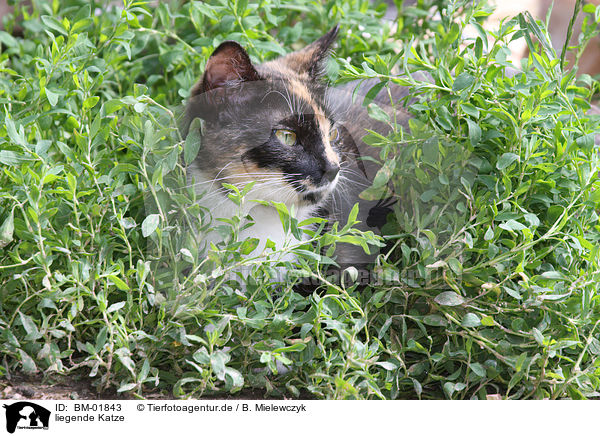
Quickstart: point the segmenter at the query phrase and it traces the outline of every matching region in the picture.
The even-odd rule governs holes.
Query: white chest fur
[[[244,197],[242,202],[238,205],[224,194],[220,186],[214,186],[209,180],[206,184],[201,182],[200,186],[212,185],[203,193],[203,189],[198,189],[201,196],[199,203],[208,213],[211,220],[211,229],[201,236],[206,250],[212,241],[215,245],[223,240],[223,235],[213,228],[226,225],[217,219],[221,218],[230,219],[235,216],[239,216],[241,221],[237,230],[237,239],[241,241],[250,238],[256,238],[260,241],[258,247],[251,255],[255,256],[266,249],[267,241],[273,242],[277,251],[284,249],[299,242],[291,232],[285,230],[278,212],[274,206],[258,203],[253,200],[279,201],[283,202],[292,216],[299,221],[309,218],[315,214],[317,206],[298,206],[292,202],[282,200],[290,197],[283,195],[281,199],[269,197],[260,187],[251,189]],[[280,258],[287,260],[292,260],[294,256],[284,255]],[[250,226],[245,228],[248,223],[254,223]]]

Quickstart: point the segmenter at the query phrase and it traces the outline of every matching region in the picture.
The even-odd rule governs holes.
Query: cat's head
[[[322,79],[329,50],[339,30],[335,28],[303,49],[266,63],[254,66],[244,48],[234,41],[223,42],[208,59],[204,74],[192,90],[192,96],[187,108],[187,119],[200,118],[204,120],[201,151],[191,167],[201,172],[204,178],[214,179],[219,187],[221,181],[241,186],[252,181],[256,182],[255,188],[265,200],[283,201],[287,204],[306,205],[317,204],[332,192],[338,181],[341,160],[339,146],[342,128],[336,120],[334,111],[329,107]]]

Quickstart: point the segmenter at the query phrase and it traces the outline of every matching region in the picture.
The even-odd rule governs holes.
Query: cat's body
[[[390,126],[371,118],[362,103],[368,91],[379,82],[376,78],[361,83],[351,82],[329,89],[330,99],[335,101],[340,108],[345,108],[338,113],[348,137],[348,145],[342,150],[343,170],[344,175],[335,191],[324,201],[322,208],[329,221],[345,223],[353,206],[358,203],[359,211],[357,218],[359,222],[355,227],[363,231],[373,231],[377,233],[384,224],[391,208],[385,206],[394,204],[393,198],[382,198],[374,200],[365,200],[358,195],[371,185],[375,176],[380,168],[380,148],[370,146],[361,141],[369,129],[385,136],[390,132]],[[410,115],[400,102],[408,96],[408,88],[394,85],[389,87],[389,95],[386,87],[374,97],[373,102],[383,109],[402,128],[407,132]],[[361,247],[341,242],[336,248],[337,262],[342,269],[348,266],[353,266],[363,273],[368,273],[368,265],[376,259],[377,250],[373,249],[370,253],[365,253]]]
[[[250,238],[256,238],[260,240],[259,250],[264,249],[267,240],[272,241],[277,249],[281,249],[287,244],[299,242],[289,232],[285,232],[281,223],[281,219],[276,209],[271,206],[253,201],[281,201],[281,198],[273,197],[271,191],[268,186],[264,187],[258,186],[245,195],[243,203],[239,205],[227,197],[227,193],[221,186],[219,181],[215,182],[201,168],[191,163],[190,170],[191,177],[201,196],[198,202],[205,210],[210,211],[213,225],[219,225],[219,219],[228,219],[236,215],[243,218],[240,224],[240,230],[238,234],[238,240],[244,240]],[[285,201],[287,209],[293,212],[293,217],[301,221],[318,214],[320,205],[301,205],[299,208],[295,201]],[[222,240],[222,236],[218,231],[214,230],[202,236],[206,249],[211,243],[216,244]],[[254,223],[251,227],[246,227],[249,221],[247,217]],[[225,180],[226,183],[231,183],[231,180]],[[239,183],[242,187],[245,182]]]
[[[353,205],[359,200],[358,194],[370,184],[379,167],[375,162],[364,161],[359,157],[369,155],[377,159],[380,151],[361,142],[367,127],[387,134],[387,127],[370,119],[360,102],[373,83],[363,84],[356,102],[351,101],[355,83],[329,90],[320,82],[329,48],[337,33],[335,28],[305,49],[255,67],[246,53],[236,42],[226,42],[217,48],[209,60],[203,78],[194,88],[187,110],[188,122],[197,117],[203,119],[202,147],[198,157],[190,166],[190,177],[201,196],[198,203],[211,213],[213,220],[235,216],[249,216],[254,225],[248,226],[242,221],[238,239],[259,238],[261,250],[270,239],[277,249],[298,241],[283,229],[278,211],[271,205],[251,201],[256,200],[282,202],[298,221],[320,214],[344,222]],[[340,245],[336,254],[340,264],[365,264],[372,260],[360,247]],[[245,200],[240,206],[227,197],[229,191],[222,187],[223,182],[234,185],[241,190],[251,182],[255,184],[245,196]],[[368,230],[367,215],[377,203],[360,200],[360,219],[364,230]],[[205,242],[219,243],[223,235],[213,230],[205,238]],[[389,104],[389,96],[381,95],[375,99],[381,105]],[[392,98],[397,99],[406,94],[401,88],[397,88]],[[399,122],[409,117],[401,112]]]

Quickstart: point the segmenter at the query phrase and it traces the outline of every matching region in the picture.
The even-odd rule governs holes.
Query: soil
[[[156,391],[144,392],[143,398],[137,397],[129,393],[118,393],[114,390],[106,390],[99,394],[89,380],[63,376],[55,376],[51,379],[45,379],[41,376],[37,375],[11,374],[11,376],[0,378],[0,399],[21,400],[130,400],[178,400],[172,394],[164,391]],[[274,397],[259,389],[247,389],[232,395],[203,396],[201,400],[259,400],[267,398],[271,400],[282,399],[296,399],[284,397]],[[304,393],[299,399],[316,399],[309,394]]]
[[[70,377],[59,377],[51,379],[45,379],[40,376],[31,376],[20,374],[12,374],[10,379],[6,378],[0,379],[0,399],[22,400],[27,399],[50,400],[88,400],[135,399],[132,395],[117,394],[116,392],[106,391],[100,394],[90,382],[74,379]],[[172,399],[173,397],[164,396],[155,399]]]

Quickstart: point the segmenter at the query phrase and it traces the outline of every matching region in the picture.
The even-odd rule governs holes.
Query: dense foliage
[[[384,20],[385,5],[359,0],[303,1],[201,1],[115,4],[70,0],[55,2],[35,1],[19,21],[9,16],[0,35],[0,299],[0,371],[88,374],[99,389],[113,388],[142,395],[155,385],[181,396],[231,392],[258,387],[275,396],[297,396],[304,392],[318,398],[482,398],[497,393],[509,398],[595,397],[600,389],[600,332],[598,183],[598,119],[586,114],[598,82],[564,71],[542,25],[527,15],[504,21],[496,33],[480,27],[488,12],[472,2],[420,0],[413,8],[398,3],[400,19]],[[370,115],[393,126],[388,138],[372,132],[364,140],[380,149],[384,167],[365,196],[377,196],[390,186],[398,200],[383,230],[390,250],[374,267],[385,279],[365,289],[333,283],[322,274],[330,247],[340,240],[377,245],[377,237],[352,229],[352,219],[293,248],[300,260],[287,269],[320,282],[321,290],[307,297],[294,292],[292,283],[273,283],[280,266],[276,252],[260,257],[254,240],[237,241],[238,216],[222,226],[231,241],[199,259],[197,243],[184,229],[203,226],[203,212],[194,203],[193,187],[187,186],[185,164],[198,153],[197,138],[183,140],[177,128],[180,109],[213,49],[224,39],[238,40],[258,63],[301,47],[339,22],[342,28],[328,75],[333,82],[378,77],[378,87],[409,85],[414,98],[410,133],[403,130],[371,102]],[[525,37],[532,53],[520,67],[507,63],[507,41]],[[594,33],[600,13],[587,5],[584,38]],[[279,204],[283,223],[297,234],[303,229]],[[243,288],[235,273],[243,266],[253,273]],[[10,35],[17,24],[23,28],[23,38]],[[478,37],[465,37],[468,25]],[[244,192],[231,195],[241,203]]]

